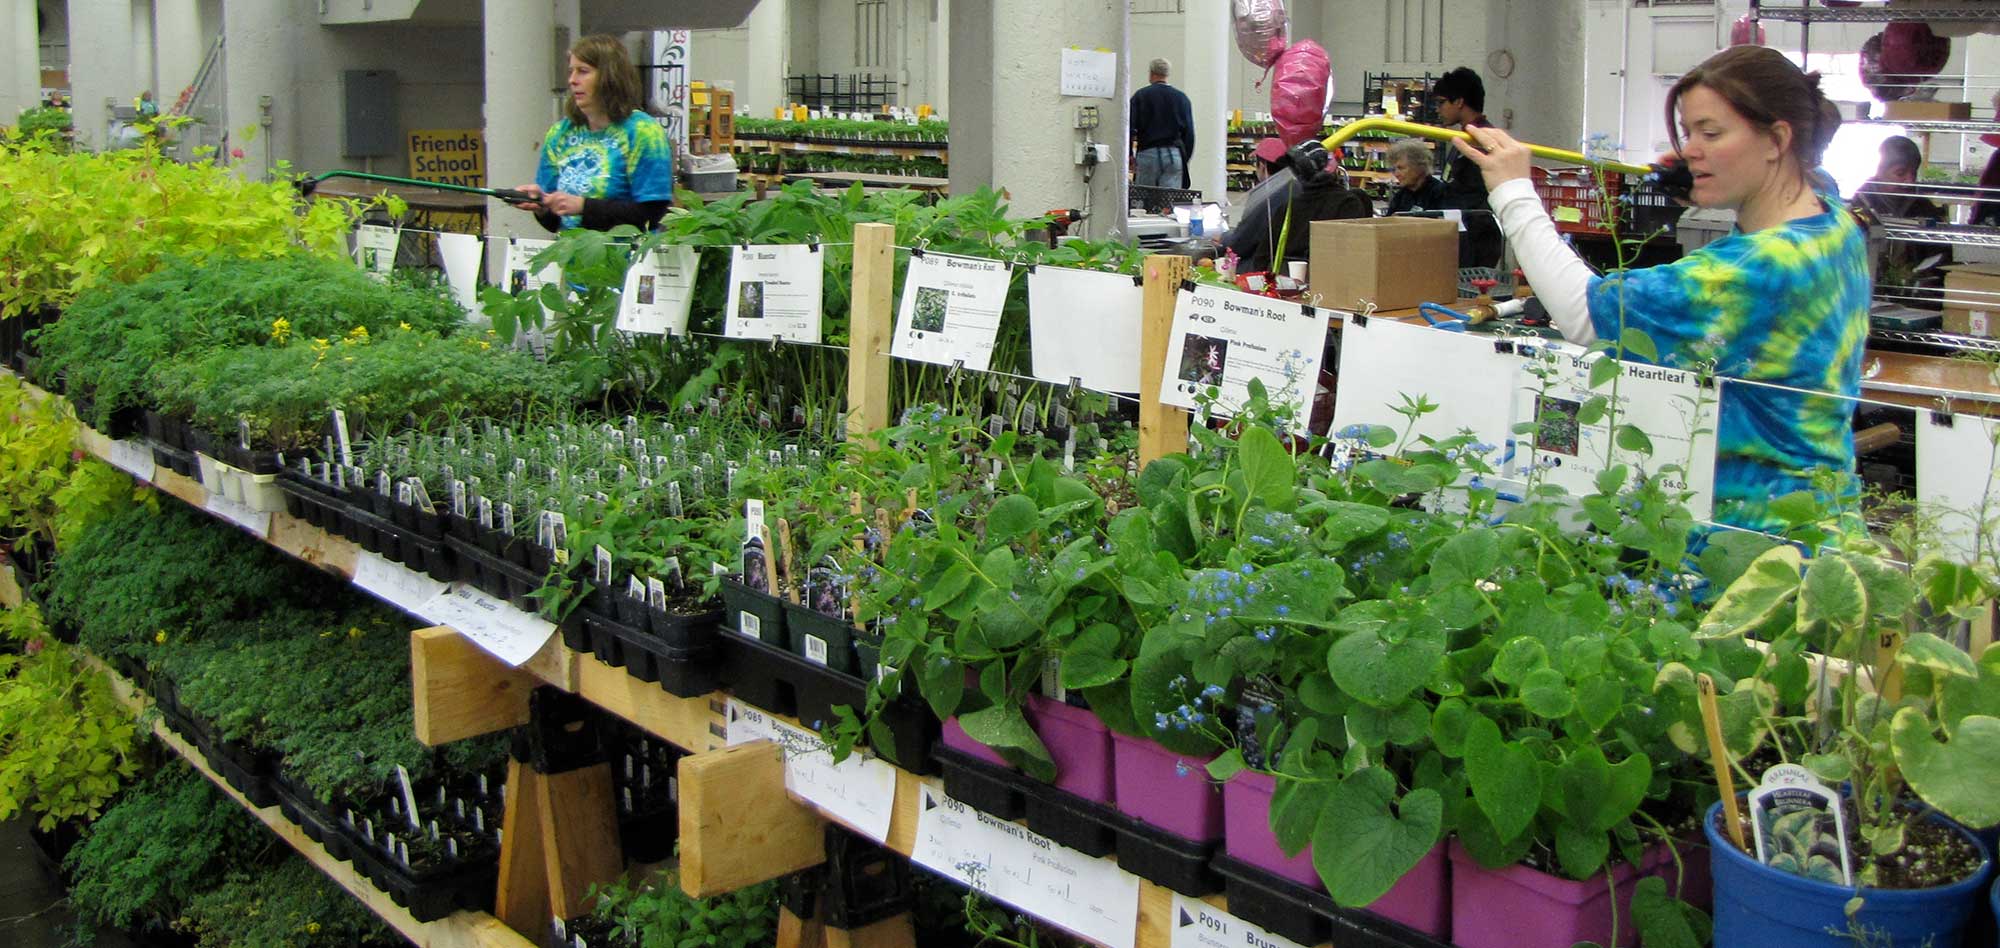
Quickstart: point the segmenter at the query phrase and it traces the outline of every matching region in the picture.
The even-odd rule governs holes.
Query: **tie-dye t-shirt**
[[[536,182],[544,192],[562,192],[587,197],[643,202],[673,199],[671,146],[659,121],[642,111],[634,111],[621,123],[615,123],[598,132],[564,118],[549,130],[542,147]],[[580,215],[563,216],[561,226],[566,230],[581,225]]]
[[[1759,386],[1725,384],[1716,420],[1717,442],[1714,520],[1733,526],[1776,534],[1785,524],[1768,511],[1771,499],[1810,487],[1814,470],[1826,469],[1850,476],[1854,467],[1852,419],[1859,387],[1871,286],[1864,234],[1837,198],[1822,194],[1826,212],[1747,234],[1735,231],[1674,263],[1592,280],[1589,294],[1590,314],[1599,339],[1619,339],[1621,302],[1624,327],[1644,330],[1656,344],[1664,363],[1686,367],[1713,359],[1719,375],[1844,396],[1814,395]],[[1856,488],[1849,476],[1838,496],[1822,498],[1854,513]]]

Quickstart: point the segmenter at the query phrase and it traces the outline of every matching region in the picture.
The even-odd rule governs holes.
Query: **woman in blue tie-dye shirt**
[[[564,105],[565,116],[552,127],[542,145],[536,183],[518,188],[535,199],[515,206],[534,212],[544,227],[552,232],[577,227],[603,231],[624,223],[648,228],[664,215],[673,198],[672,152],[661,124],[643,110],[643,85],[619,38],[599,34],[577,42],[569,54],[569,98]]]
[[[1622,329],[1642,329],[1656,343],[1662,363],[1684,366],[1712,362],[1721,376],[1769,384],[1727,386],[1718,412],[1714,520],[1731,526],[1777,534],[1787,525],[1770,511],[1771,499],[1813,488],[1816,475],[1832,471],[1841,485],[1821,499],[1852,514],[1856,503],[1852,419],[1860,378],[1871,283],[1864,235],[1835,194],[1815,192],[1809,178],[1841,120],[1819,89],[1819,80],[1768,47],[1738,46],[1718,53],[1682,77],[1668,94],[1667,111],[1678,154],[1694,174],[1693,205],[1737,211],[1737,230],[1671,264],[1599,277],[1562,243],[1529,182],[1529,151],[1501,130],[1470,129],[1476,147],[1461,147],[1481,166],[1496,214],[1528,278],[1566,338],[1579,343],[1621,338]]]

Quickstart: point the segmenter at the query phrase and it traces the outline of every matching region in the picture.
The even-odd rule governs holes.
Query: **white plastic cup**
[[[1308,261],[1288,261],[1286,265],[1288,273],[1292,280],[1300,284],[1306,284]]]

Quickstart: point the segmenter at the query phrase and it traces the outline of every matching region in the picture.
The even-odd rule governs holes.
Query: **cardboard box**
[[[1309,252],[1312,290],[1321,296],[1322,305],[1342,309],[1354,308],[1359,300],[1370,300],[1381,310],[1409,309],[1425,301],[1454,305],[1458,297],[1458,225],[1450,220],[1398,217],[1315,221],[1311,225]]]
[[[1971,116],[1971,103],[1962,102],[1890,101],[1884,105],[1884,117],[1889,120],[1931,121],[1942,120],[1969,120]]]
[[[2000,336],[2000,264],[1965,264],[1946,268],[1943,317],[1944,331],[1951,334],[1990,337]]]

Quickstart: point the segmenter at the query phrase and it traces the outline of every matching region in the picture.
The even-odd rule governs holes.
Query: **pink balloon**
[[[1252,63],[1265,68],[1271,67],[1285,50],[1288,42],[1288,17],[1283,0],[1232,0],[1233,23],[1238,48]]]
[[[1319,135],[1323,128],[1326,108],[1333,92],[1330,57],[1320,45],[1310,39],[1292,45],[1279,56],[1273,68],[1272,112],[1281,140],[1289,147]]]

